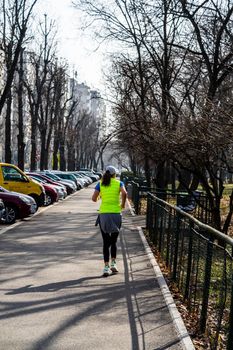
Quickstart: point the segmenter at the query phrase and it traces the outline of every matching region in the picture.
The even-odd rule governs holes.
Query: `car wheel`
[[[51,197],[50,194],[46,193],[46,205],[50,205],[54,202],[53,201]]]
[[[7,224],[13,224],[15,221],[17,216],[17,212],[16,208],[15,208],[11,206],[6,205],[5,207],[4,222]]]
[[[36,212],[38,210],[39,204],[39,197],[38,196],[33,194],[29,194],[29,196],[30,196],[35,200],[36,204]]]

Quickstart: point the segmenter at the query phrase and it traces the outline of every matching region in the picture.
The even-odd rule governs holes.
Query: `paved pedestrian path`
[[[118,244],[118,260],[119,274],[102,278],[102,239],[98,229],[94,225],[99,204],[91,202],[92,188],[86,188],[64,201],[59,203],[4,233],[0,235],[0,350],[110,350],[129,350],[180,349],[184,348],[174,325],[160,289],[151,263],[129,210],[125,210],[123,228]]]

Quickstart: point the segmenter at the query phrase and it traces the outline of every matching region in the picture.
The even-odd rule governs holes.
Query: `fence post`
[[[169,209],[168,214],[169,212],[168,216],[169,214],[168,220],[167,237],[167,243],[166,260],[166,266],[169,266],[170,252],[171,235],[171,209]]]
[[[201,333],[204,333],[206,326],[207,317],[208,305],[209,293],[211,277],[212,258],[213,254],[213,238],[209,238],[207,245],[206,265],[205,266],[205,275],[204,280],[203,293],[202,306],[200,318],[200,329]]]
[[[158,203],[156,199],[152,204],[152,216],[153,214],[152,221],[152,242],[157,246],[158,227],[158,214],[157,216],[158,208]]]
[[[147,193],[147,205],[146,220],[146,229],[150,231],[151,224],[152,214],[152,198],[150,194],[151,193]]]
[[[193,243],[193,237],[192,232],[194,225],[192,222],[189,222],[189,239],[188,256],[187,271],[185,287],[184,300],[185,300],[188,298],[189,294],[189,290],[190,280],[192,265],[192,259],[193,253],[192,255]]]
[[[173,270],[173,277],[172,277],[175,282],[177,275],[177,269],[178,257],[179,243],[180,231],[181,217],[179,213],[176,214],[176,220],[175,237],[175,248],[174,253]]]

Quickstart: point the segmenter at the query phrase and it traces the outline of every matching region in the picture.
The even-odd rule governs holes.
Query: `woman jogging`
[[[103,244],[104,266],[103,276],[108,276],[112,273],[117,273],[118,271],[116,263],[117,249],[116,243],[118,237],[122,222],[121,211],[125,206],[127,195],[123,182],[116,179],[116,169],[112,166],[108,166],[100,182],[96,185],[94,193],[92,199],[95,203],[101,197],[101,203],[99,211],[98,221],[102,235],[103,239]],[[111,265],[110,262],[110,252],[111,254]],[[121,196],[121,202],[119,201]]]

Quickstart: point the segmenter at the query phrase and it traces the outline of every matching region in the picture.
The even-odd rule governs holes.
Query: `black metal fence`
[[[169,203],[177,206],[184,211],[192,214],[196,218],[204,223],[209,224],[211,223],[211,214],[209,202],[207,196],[203,192],[199,191],[193,191],[192,193],[182,192],[167,189],[163,190],[153,188],[142,185],[133,181],[128,184],[129,196],[133,203],[135,212],[138,216],[143,213],[142,207],[144,203],[144,211],[146,211],[147,196],[148,192],[152,193]]]
[[[194,315],[197,321],[196,328],[196,332],[205,333],[208,338],[211,349],[222,349],[233,350],[233,260],[233,239],[210,227],[202,223],[176,206],[170,204],[150,192],[147,196],[147,207],[146,226],[150,239],[156,247],[167,267],[170,280],[175,283],[182,295],[190,316]]]

